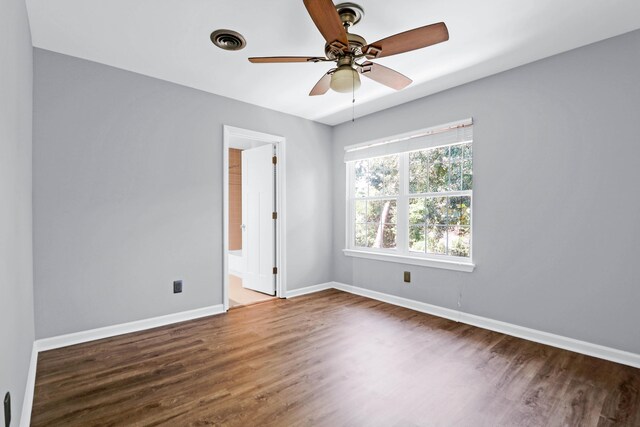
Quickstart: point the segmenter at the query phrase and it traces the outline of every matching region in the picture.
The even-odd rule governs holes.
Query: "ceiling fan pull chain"
[[[352,101],[352,121],[354,124],[355,120],[355,97]]]
[[[355,121],[355,76],[356,75],[352,74],[352,78],[353,82],[352,87],[352,123],[356,122]]]

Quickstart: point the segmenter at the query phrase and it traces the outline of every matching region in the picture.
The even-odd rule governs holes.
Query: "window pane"
[[[378,240],[379,236],[380,228],[378,229],[378,233],[376,236],[376,240],[373,247],[390,248],[396,248],[396,224],[384,224],[383,226],[381,240]],[[380,246],[375,246],[375,245],[380,243]]]
[[[466,143],[468,144],[463,144],[463,155],[464,159],[468,159],[471,160],[472,158],[472,144],[470,143]]]
[[[354,172],[355,184],[354,182],[355,190],[355,197],[366,197],[368,193],[368,184],[367,180],[368,170],[368,161],[366,160],[355,162],[354,167]]]
[[[366,225],[366,231],[362,240],[365,247],[378,248],[396,248],[396,224],[378,224],[370,223]]]
[[[415,252],[425,252],[426,247],[425,236],[425,227],[422,225],[418,226],[409,226],[409,250]]]
[[[447,208],[447,197],[433,197],[426,199],[427,215],[427,222],[430,224],[439,224],[444,225],[446,224]]]
[[[473,175],[472,174],[472,161],[468,160],[463,161],[462,175],[462,190],[472,190]]]
[[[446,254],[447,250],[447,226],[427,226],[427,253],[438,254]]]
[[[396,223],[396,200],[371,200],[367,202],[367,222],[372,223]]]
[[[448,227],[448,246],[449,250],[448,254],[452,256],[466,257],[470,257],[470,228],[465,226]]]
[[[356,247],[367,247],[367,235],[366,231],[367,229],[367,225],[365,224],[356,224],[355,229],[355,242],[354,242]]]
[[[462,189],[462,162],[451,162],[449,169],[450,178],[449,189],[451,191],[458,191]]]
[[[368,225],[367,223],[366,242],[366,246],[369,247],[374,247],[374,243],[376,238],[378,226],[377,224],[373,224],[369,223]]]
[[[427,220],[426,198],[409,198],[409,224],[424,224]]]
[[[442,162],[432,163],[430,161],[429,166],[428,180],[429,182],[429,192],[439,192],[448,190],[448,163],[440,163]]]
[[[438,148],[427,150],[430,164],[437,163],[447,163],[449,154],[449,147],[441,147]]]
[[[471,198],[468,196],[460,196],[456,197],[450,197],[448,205],[448,225],[463,225],[467,226],[470,225],[471,205]]]
[[[426,150],[409,153],[409,193],[423,193],[428,192],[428,155]]]
[[[369,160],[367,177],[368,185],[368,196],[397,195],[399,190],[399,175],[398,171],[399,163],[399,156],[393,155]]]
[[[450,147],[449,158],[450,156],[451,161],[455,161],[460,160],[463,156],[463,150],[464,144],[457,144],[459,145],[454,145]]]
[[[367,222],[367,215],[366,211],[367,205],[367,201],[363,200],[356,200],[355,203],[355,222],[358,223],[363,223]]]

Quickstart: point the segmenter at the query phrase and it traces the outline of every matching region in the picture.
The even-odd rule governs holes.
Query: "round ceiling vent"
[[[211,33],[210,38],[213,43],[218,47],[222,49],[227,50],[234,51],[243,49],[246,45],[246,41],[244,37],[237,32],[230,30],[224,29],[220,29],[215,31]]]

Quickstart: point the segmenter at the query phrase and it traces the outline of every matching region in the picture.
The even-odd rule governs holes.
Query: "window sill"
[[[402,255],[389,254],[349,249],[343,249],[343,253],[347,256],[359,258],[364,258],[382,261],[430,267],[467,272],[471,272],[475,269],[475,264],[468,262],[460,262],[445,260],[429,259],[425,258]]]

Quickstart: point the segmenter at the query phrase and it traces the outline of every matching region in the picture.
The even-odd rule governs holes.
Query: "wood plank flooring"
[[[251,426],[640,426],[640,370],[462,324],[334,290],[330,290],[289,300],[273,300],[220,315],[40,353],[38,363],[32,421],[32,426],[195,426],[212,425]]]

